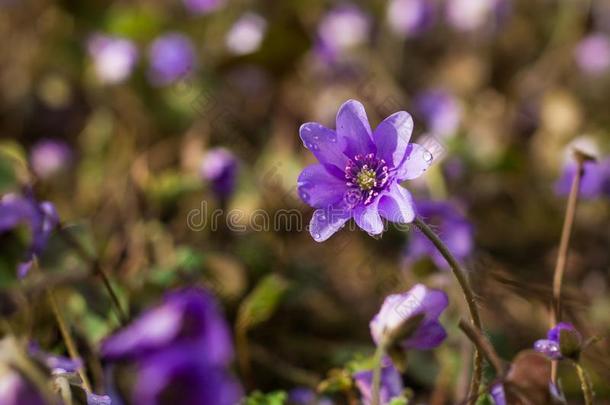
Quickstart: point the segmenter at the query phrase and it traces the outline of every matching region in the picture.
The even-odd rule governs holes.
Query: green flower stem
[[[383,357],[385,353],[385,345],[382,343],[377,346],[374,356],[374,365],[372,387],[372,405],[380,405],[380,392],[381,376],[381,372]]]
[[[585,401],[585,405],[593,405],[593,391],[592,384],[584,368],[578,363],[574,363],[581,385],[581,387]]]
[[[461,288],[469,310],[472,326],[481,333],[482,325],[474,293],[470,285],[466,272],[444,244],[436,234],[420,217],[416,217],[413,222],[433,244],[449,264],[456,279]],[[473,372],[468,399],[468,404],[474,404],[477,400],[482,378],[482,368],[483,358],[477,347],[475,347],[473,365]]]

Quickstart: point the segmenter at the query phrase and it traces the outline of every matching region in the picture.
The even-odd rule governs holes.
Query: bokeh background
[[[603,0],[392,0],[339,2],[315,0],[267,1],[260,0],[92,1],[0,1],[0,187],[3,194],[31,185],[38,199],[54,202],[64,225],[98,256],[126,308],[134,315],[157,301],[165,291],[190,284],[212,289],[235,331],[241,366],[235,368],[245,388],[266,392],[318,385],[325,377],[373,353],[368,324],[385,296],[420,282],[449,291],[452,305],[443,318],[450,337],[440,349],[412,354],[404,381],[421,403],[453,403],[465,393],[470,347],[456,325],[466,313],[450,273],[432,260],[408,254],[412,232],[392,228],[377,240],[358,230],[344,229],[324,244],[315,243],[305,228],[313,211],[298,196],[295,183],[301,169],[315,160],[298,138],[301,123],[316,120],[334,129],[334,116],[345,99],[358,99],[365,105],[373,126],[392,112],[406,109],[415,119],[414,139],[435,145],[435,164],[423,178],[405,184],[418,199],[448,202],[472,227],[458,239],[466,244],[463,257],[481,306],[484,324],[498,353],[508,361],[547,332],[552,276],[566,203],[566,188],[561,175],[569,167],[574,144],[599,158],[599,164],[590,166],[577,213],[565,282],[566,315],[586,337],[606,336],[610,330],[609,257],[610,239],[609,171],[604,160],[610,144],[610,3]],[[43,283],[54,282],[81,349],[90,353],[117,325],[105,293],[82,259],[55,237],[39,260],[46,273]],[[43,346],[62,354],[63,344],[47,305],[33,298],[28,309],[11,314],[12,322]],[[610,403],[610,358],[607,338],[586,349],[583,360],[593,379],[599,403]],[[272,222],[261,231],[252,220],[263,211],[271,217],[282,210],[294,210],[300,220],[289,226]],[[562,371],[563,388],[571,402],[582,403],[576,375],[568,367]],[[242,319],[255,290],[266,309],[245,323]],[[19,288],[12,267],[3,261],[3,295]],[[452,232],[435,223],[443,238]],[[329,392],[339,404],[347,397]],[[239,212],[228,226],[228,212]]]

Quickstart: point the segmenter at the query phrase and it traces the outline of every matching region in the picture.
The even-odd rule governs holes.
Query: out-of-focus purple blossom
[[[387,18],[390,28],[398,35],[406,37],[417,35],[430,28],[434,21],[436,12],[434,3],[429,0],[393,0],[388,4],[387,14]]]
[[[88,41],[87,47],[90,56],[93,60],[96,74],[101,81],[110,84],[120,83],[129,77],[133,69],[138,58],[138,51],[134,43],[127,39],[123,38],[110,36],[98,33],[91,36]]]
[[[238,167],[239,166],[237,158],[228,150],[224,148],[215,148],[208,151],[203,157],[200,170],[201,175],[203,179],[211,183],[213,190],[219,197],[224,199],[230,196],[234,192],[237,177]]]
[[[415,214],[411,195],[408,190],[399,185],[402,181],[414,179],[424,173],[433,161],[433,155],[422,146],[409,142],[413,126],[412,116],[403,111],[392,114],[379,124],[375,131],[371,130],[363,104],[350,99],[341,106],[337,114],[335,131],[313,122],[303,124],[300,129],[300,136],[306,148],[313,152],[320,163],[305,168],[298,178],[298,193],[303,201],[316,209],[310,223],[309,230],[314,240],[321,242],[327,239],[340,229],[352,216],[357,225],[371,235],[381,234],[384,229],[382,218],[398,223],[411,223]]]
[[[263,40],[267,26],[267,22],[263,17],[256,13],[248,12],[240,17],[234,24],[229,31],[226,37],[226,45],[229,51],[236,55],[243,55],[252,53],[258,50]]]
[[[214,298],[205,291],[197,289],[185,289],[168,294],[160,305],[146,312],[131,324],[105,340],[102,344],[101,351],[103,358],[111,363],[128,363],[133,365],[136,373],[134,386],[131,391],[133,403],[159,405],[175,403],[233,405],[238,402],[241,395],[241,388],[229,373],[227,367],[233,356],[233,349],[228,325],[220,313]]]
[[[37,176],[44,179],[49,178],[65,170],[71,162],[72,154],[70,147],[64,142],[59,140],[45,139],[36,143],[32,148],[30,155],[30,162],[32,169]]]
[[[224,368],[215,366],[207,361],[207,354],[204,347],[195,348],[176,345],[144,358],[140,362],[133,393],[133,404],[168,405],[186,403],[194,405],[236,405],[241,397],[241,389],[239,385]],[[208,350],[215,350],[212,345]]]
[[[45,352],[35,343],[31,343],[28,348],[28,351],[31,356],[42,363],[54,374],[70,373],[75,372],[82,367],[82,360],[78,359],[74,360],[64,356],[61,356]]]
[[[191,12],[195,14],[207,14],[217,10],[224,6],[227,0],[183,0],[185,7]]]
[[[87,391],[86,393],[87,399],[87,405],[112,405],[112,401],[110,396],[106,395],[98,395]]]
[[[370,323],[371,334],[376,344],[383,344],[387,338],[393,335],[411,321],[421,316],[421,318],[403,342],[395,342],[405,350],[414,349],[427,350],[439,346],[446,337],[446,333],[438,319],[448,305],[448,297],[443,291],[429,288],[421,284],[417,284],[410,290],[404,293],[389,295],[385,300],[379,312]]]
[[[454,204],[448,201],[417,201],[417,208],[418,214],[434,226],[442,241],[459,261],[463,261],[472,253],[474,246],[474,233],[472,224],[462,215]],[[416,231],[410,234],[410,238],[405,252],[407,262],[412,262],[427,257],[431,258],[436,266],[443,269],[450,268],[446,261],[427,237],[420,232]]]
[[[190,74],[194,69],[196,61],[195,47],[189,38],[183,34],[176,32],[170,32],[159,37],[154,40],[149,49],[149,58],[150,62],[149,73],[149,77],[152,83],[159,86],[167,85]]]
[[[402,395],[404,389],[401,376],[398,371],[388,359],[384,359],[384,363],[381,370],[380,389],[380,404],[383,405],[388,404],[394,398]],[[362,397],[362,401],[364,405],[368,405],[372,404],[372,395],[373,371],[367,370],[354,373],[353,376],[357,387]]]
[[[553,360],[559,360],[565,358],[577,358],[580,353],[582,342],[582,337],[572,324],[564,322],[561,322],[547,332],[547,339],[542,339],[535,342],[534,347],[536,351],[541,353]]]
[[[330,399],[326,398],[319,398],[318,396],[312,389],[303,387],[299,387],[293,389],[289,391],[288,396],[287,403],[290,405],[333,405],[333,403]]]
[[[502,383],[497,383],[492,386],[490,390],[490,394],[493,400],[495,405],[507,405],[504,387]]]
[[[145,357],[162,349],[179,345],[190,346],[195,350],[201,350],[205,355],[208,362],[214,364],[226,365],[232,360],[233,352],[229,329],[213,297],[202,290],[194,289],[172,292],[166,296],[162,304],[146,312],[131,324],[105,340],[102,345],[101,352],[104,358],[110,361],[130,360]]]
[[[592,199],[610,195],[610,158],[606,158],[597,162],[586,161],[583,166],[584,170],[580,185],[580,197],[584,199]],[[559,179],[555,185],[555,190],[558,195],[566,196],[570,193],[572,182],[577,170],[577,164],[573,161],[569,161],[564,167],[563,172]]]
[[[576,62],[581,71],[587,74],[598,75],[608,71],[610,67],[610,39],[604,34],[600,33],[596,33],[588,36],[581,40],[575,48],[574,55]]]
[[[349,49],[364,43],[369,38],[371,27],[371,22],[370,17],[363,12],[357,7],[353,5],[340,5],[328,12],[322,19],[318,28],[318,42],[316,48],[318,52],[327,59],[332,59]]]
[[[509,5],[507,0],[450,0],[446,2],[446,16],[448,23],[456,29],[462,31],[472,31],[480,28],[491,22],[494,23],[505,16]]]
[[[462,113],[461,107],[458,100],[449,92],[441,89],[432,89],[419,94],[415,99],[415,106],[416,110],[425,120],[428,130],[434,135],[438,135],[443,137],[453,135],[458,129],[461,121]]]
[[[59,222],[59,218],[53,204],[47,201],[39,203],[31,196],[21,196],[10,194],[0,198],[0,234],[11,231],[22,225],[26,225],[29,229],[30,233],[30,242],[22,263],[19,264],[17,271],[18,277],[24,277],[30,269],[35,256],[41,254],[46,246],[49,236]]]
[[[29,381],[22,376],[15,370],[3,367],[0,376],[0,403],[3,405],[44,405],[45,402],[40,394]]]

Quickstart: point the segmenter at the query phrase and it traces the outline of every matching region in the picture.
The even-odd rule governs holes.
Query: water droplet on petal
[[[314,143],[311,144],[311,149],[315,151],[319,150],[319,148],[318,144]]]
[[[301,199],[305,202],[309,202],[310,197],[309,195],[306,191],[302,190],[300,190],[299,194]]]
[[[315,240],[320,239],[321,235],[318,233],[313,233],[312,235]]]
[[[423,153],[423,158],[426,162],[430,162],[431,161],[433,157],[431,153],[426,151],[426,152]]]
[[[331,143],[335,143],[337,141],[337,137],[335,133],[330,133],[328,136],[329,140]]]

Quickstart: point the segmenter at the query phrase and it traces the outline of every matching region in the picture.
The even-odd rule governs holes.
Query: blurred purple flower
[[[5,405],[44,405],[45,402],[40,394],[30,382],[15,370],[7,367],[2,367],[0,370],[0,404]]]
[[[70,373],[75,372],[82,367],[82,359],[74,360],[70,358],[49,353],[41,350],[37,343],[31,342],[28,348],[29,355],[41,362],[54,374]]]
[[[107,395],[99,395],[86,391],[87,401],[87,405],[111,405],[112,403],[111,397]]]
[[[30,161],[32,169],[37,176],[44,179],[49,178],[65,170],[69,165],[71,161],[72,155],[70,148],[65,142],[59,140],[45,139],[36,143],[32,148],[30,155]]]
[[[196,61],[195,47],[188,37],[178,32],[170,32],[156,38],[149,48],[149,58],[150,62],[149,77],[152,83],[159,86],[167,85],[193,72]]]
[[[236,55],[243,55],[252,53],[258,50],[263,40],[267,25],[266,20],[261,16],[255,13],[249,12],[241,16],[232,26],[226,37],[226,45],[230,52]]]
[[[380,391],[380,404],[383,405],[388,404],[394,398],[402,395],[404,389],[401,376],[400,374],[388,359],[384,359],[385,364],[383,365],[381,370]],[[372,393],[373,371],[369,370],[355,372],[353,375],[356,385],[362,397],[362,401],[364,405],[370,405],[372,402]]]
[[[349,49],[364,43],[369,37],[371,28],[371,22],[370,17],[361,11],[357,6],[351,5],[341,5],[334,8],[323,17],[318,28],[318,41],[316,49],[325,59],[332,60],[343,52]]]
[[[310,232],[315,241],[321,242],[333,235],[352,217],[360,228],[373,235],[382,234],[384,227],[381,217],[396,223],[410,223],[414,218],[414,207],[411,194],[398,184],[403,181],[417,178],[427,170],[433,160],[432,154],[420,145],[409,142],[413,126],[412,117],[403,111],[391,114],[372,132],[363,105],[357,101],[349,100],[342,105],[337,114],[336,123],[337,130],[331,130],[317,123],[304,123],[300,129],[300,136],[306,148],[313,152],[320,163],[306,167],[298,178],[298,193],[304,202],[317,209],[313,214],[310,224]]]
[[[215,193],[221,198],[227,198],[232,194],[235,188],[238,169],[238,160],[230,151],[224,148],[215,148],[208,151],[203,157],[200,170],[201,175],[205,181],[210,182]]]
[[[490,390],[490,394],[494,401],[495,405],[507,405],[504,387],[501,383],[497,383],[492,386]]]
[[[24,277],[31,267],[34,257],[42,253],[47,243],[49,236],[59,222],[59,218],[53,204],[47,201],[39,203],[31,196],[19,196],[12,194],[8,194],[0,199],[0,234],[14,230],[21,225],[25,225],[29,228],[30,234],[30,242],[22,263],[19,264],[17,271],[18,277]]]
[[[404,325],[418,317],[422,317],[406,340],[397,343],[405,350],[413,349],[426,350],[439,346],[446,337],[446,333],[438,319],[448,305],[448,297],[443,291],[429,288],[421,284],[417,284],[410,290],[404,293],[389,295],[385,300],[379,312],[370,323],[370,328],[373,339],[377,345],[382,344],[385,339],[401,329]]]
[[[226,0],[183,0],[185,7],[191,12],[197,14],[207,14],[217,10],[225,5]]]
[[[461,214],[453,203],[446,201],[417,201],[417,213],[435,227],[441,239],[448,248],[459,261],[463,261],[472,253],[474,246],[473,225]],[[429,256],[436,266],[443,269],[448,269],[449,266],[443,257],[425,235],[418,231],[410,232],[410,238],[406,250],[406,256],[407,262],[411,262],[419,260]]]
[[[436,12],[434,3],[430,0],[391,0],[388,6],[387,13],[387,20],[392,31],[399,35],[407,37],[417,35],[430,28],[434,21]]]
[[[435,135],[448,136],[455,134],[459,127],[461,119],[462,113],[460,105],[457,99],[450,93],[441,89],[431,89],[419,94],[415,99],[415,106],[416,110],[424,119],[426,123],[428,131]]]
[[[318,398],[318,396],[312,389],[303,387],[299,387],[293,389],[289,391],[288,396],[287,403],[290,405],[332,405],[333,403],[330,399],[324,398]]]
[[[110,36],[98,33],[91,36],[88,41],[87,46],[90,57],[93,59],[96,74],[101,81],[109,84],[113,84],[121,82],[128,78],[134,67],[138,57],[138,51],[135,45],[130,40],[123,38]]]
[[[597,162],[588,161],[584,162],[584,173],[580,185],[580,197],[586,199],[592,199],[610,195],[610,158],[606,158]],[[555,185],[555,190],[558,195],[565,196],[569,194],[574,176],[576,175],[577,165],[575,162],[571,161],[564,166],[563,172],[559,179]]]
[[[456,29],[462,31],[474,31],[490,23],[494,23],[503,18],[507,12],[509,0],[450,0],[446,2],[446,17],[449,24]]]
[[[610,40],[604,33],[596,33],[588,36],[581,40],[577,45],[574,51],[574,55],[577,65],[585,74],[598,75],[608,71],[610,67]]]
[[[572,324],[564,322],[561,322],[547,332],[547,339],[542,339],[535,342],[534,347],[536,351],[541,353],[553,360],[559,360],[566,357],[571,358],[577,358],[580,352],[582,341],[582,337]]]

